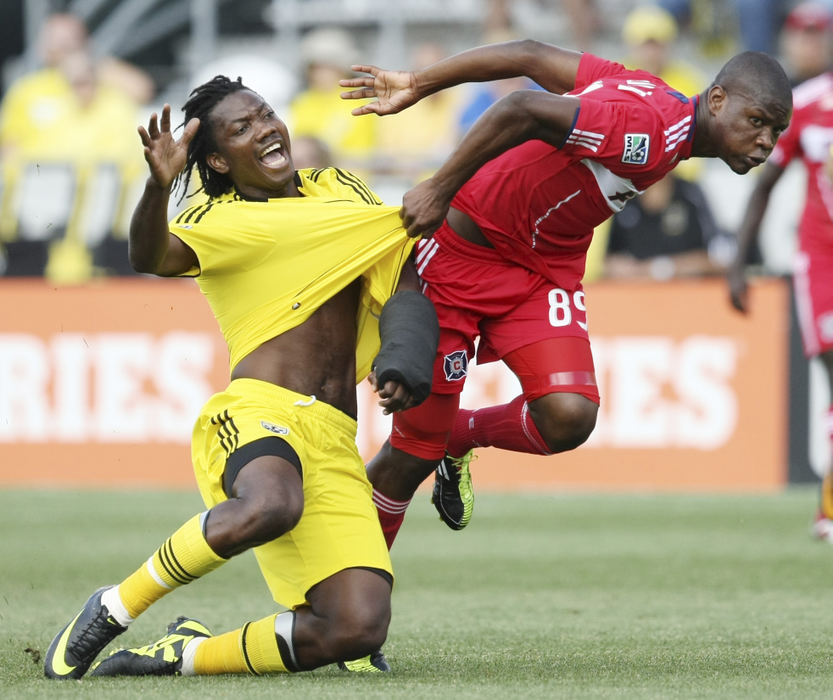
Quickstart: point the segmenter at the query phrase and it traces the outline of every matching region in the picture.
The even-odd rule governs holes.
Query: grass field
[[[331,667],[295,676],[128,679],[96,679],[59,683],[44,680],[39,659],[53,635],[97,586],[116,581],[134,569],[177,526],[200,507],[195,493],[0,491],[0,698],[461,698],[833,698],[833,547],[811,540],[807,533],[817,494],[810,488],[763,496],[479,494],[474,520],[465,532],[452,533],[440,523],[423,493],[413,504],[393,554],[399,582],[394,593],[394,616],[385,650],[395,672],[384,675],[348,675]],[[219,632],[268,614],[273,608],[252,556],[248,554],[155,605],[121,638],[128,644],[146,643],[159,636],[168,621],[180,614],[196,617]]]

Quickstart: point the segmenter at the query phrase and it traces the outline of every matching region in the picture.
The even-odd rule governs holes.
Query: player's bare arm
[[[557,147],[562,145],[572,127],[579,104],[578,98],[530,90],[515,92],[501,99],[486,111],[468,132],[455,150],[432,177],[405,193],[401,215],[409,236],[431,236],[443,222],[452,199],[458,190],[484,164],[509,149],[526,141],[538,139]]]
[[[727,281],[729,289],[730,301],[734,308],[744,313],[748,311],[748,287],[745,270],[745,263],[754,244],[758,237],[761,223],[765,214],[772,189],[780,178],[784,171],[780,166],[767,162],[764,167],[750,197],[737,237],[737,249],[733,260],[727,270]]]
[[[138,132],[144,148],[144,156],[150,171],[144,191],[131,220],[129,232],[129,254],[131,266],[138,272],[145,272],[165,276],[172,276],[186,272],[197,264],[196,257],[191,249],[169,231],[167,217],[169,197],[172,184],[185,166],[188,146],[199,128],[199,120],[193,119],[185,126],[182,137],[177,141],[172,137],[170,121],[170,106],[165,104],[160,119],[155,112],[151,115],[147,130],[140,125]]]
[[[533,40],[519,40],[482,46],[465,51],[414,72],[384,70],[372,65],[353,65],[353,71],[370,74],[368,76],[340,80],[341,87],[356,88],[341,94],[344,99],[362,99],[375,98],[375,102],[368,103],[352,110],[353,115],[376,114],[382,115],[395,113],[438,91],[466,82],[481,82],[521,76],[528,77],[550,92],[559,94],[573,89],[581,55],[580,53]]]

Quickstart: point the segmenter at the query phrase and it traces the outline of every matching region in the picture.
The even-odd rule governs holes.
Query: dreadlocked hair
[[[199,129],[189,145],[184,169],[177,177],[174,183],[174,188],[181,191],[179,202],[187,195],[195,167],[202,185],[191,195],[202,191],[212,197],[230,192],[233,188],[233,183],[228,175],[213,170],[207,163],[207,158],[217,147],[210,124],[211,111],[223,98],[235,92],[248,89],[239,77],[234,82],[224,75],[218,75],[194,89],[182,109],[185,114],[182,127],[193,118],[198,118],[200,122]]]

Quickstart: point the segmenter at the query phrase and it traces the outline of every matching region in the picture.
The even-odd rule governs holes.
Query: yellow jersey
[[[401,270],[414,244],[401,225],[397,207],[384,206],[366,184],[347,171],[331,168],[298,170],[296,181],[302,196],[253,201],[231,192],[186,209],[171,221],[169,229],[195,252],[199,267],[184,274],[195,277],[212,310],[229,348],[231,369],[259,345],[303,323],[322,304],[359,277],[363,282],[357,320],[357,383],[367,375],[379,348],[378,317],[383,305],[395,291]]]

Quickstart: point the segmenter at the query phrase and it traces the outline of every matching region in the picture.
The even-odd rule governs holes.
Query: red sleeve
[[[600,57],[589,53],[583,53],[581,57],[576,77],[575,89],[581,90],[594,81],[607,77],[620,74],[629,70],[623,65]]]
[[[642,173],[651,171],[662,158],[664,144],[662,123],[655,111],[638,102],[611,102],[602,100],[582,98],[576,121],[561,150],[578,159],[591,158],[617,174]]]

